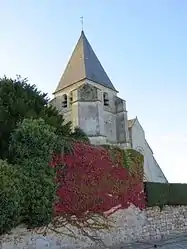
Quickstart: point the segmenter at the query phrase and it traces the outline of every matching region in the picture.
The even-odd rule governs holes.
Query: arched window
[[[109,101],[108,94],[107,93],[103,93],[103,96],[104,106],[109,106]]]
[[[67,95],[65,93],[62,97],[62,106],[63,108],[67,108]]]

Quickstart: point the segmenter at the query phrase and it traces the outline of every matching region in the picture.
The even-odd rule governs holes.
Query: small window
[[[65,94],[63,95],[62,106],[63,108],[67,108],[67,95]]]
[[[107,93],[103,93],[103,96],[104,106],[109,106],[109,101],[108,94]]]
[[[73,95],[71,91],[69,97],[70,104],[72,104],[73,99]]]

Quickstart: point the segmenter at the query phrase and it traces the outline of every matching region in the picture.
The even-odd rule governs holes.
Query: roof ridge
[[[85,37],[86,39],[85,34],[83,30],[81,32],[81,36],[83,36],[84,39],[82,39],[83,45],[83,53],[84,67],[84,73],[86,76],[86,67],[85,54],[85,50],[84,49],[85,45],[84,47]],[[82,37],[80,37],[80,38],[81,38]]]

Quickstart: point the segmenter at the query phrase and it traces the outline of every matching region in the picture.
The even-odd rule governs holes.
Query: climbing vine
[[[133,149],[122,149],[116,146],[106,145],[102,145],[102,147],[106,149],[109,153],[111,157],[114,164],[114,165],[126,168],[128,169],[128,173],[132,176],[134,176],[140,180],[141,181],[143,180],[144,176],[144,170],[143,166],[144,162],[144,158],[142,154],[137,151]]]
[[[110,214],[114,208],[118,207],[116,210],[120,208],[128,208],[132,203],[141,209],[145,207],[143,188],[142,159],[139,153],[132,150],[124,151],[116,147],[114,148],[95,147],[88,144],[78,142],[73,144],[73,153],[70,153],[63,156],[55,155],[51,164],[51,165],[57,169],[57,175],[56,180],[58,184],[57,196],[58,198],[55,204],[55,216],[66,215],[70,220],[72,216],[76,216],[78,219],[87,220],[91,213],[104,214]]]

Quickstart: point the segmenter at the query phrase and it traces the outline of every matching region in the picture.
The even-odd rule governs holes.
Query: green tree
[[[65,124],[63,116],[59,114],[57,110],[53,107],[49,105],[49,99],[47,98],[47,94],[41,92],[37,89],[35,85],[28,84],[27,80],[19,77],[15,80],[5,77],[0,79],[0,157],[10,159],[10,155],[8,153],[10,135],[17,126],[17,124],[25,118],[31,118],[29,117],[37,118],[41,117],[49,124],[56,128],[55,132],[58,134],[69,136],[71,135],[71,122]]]

